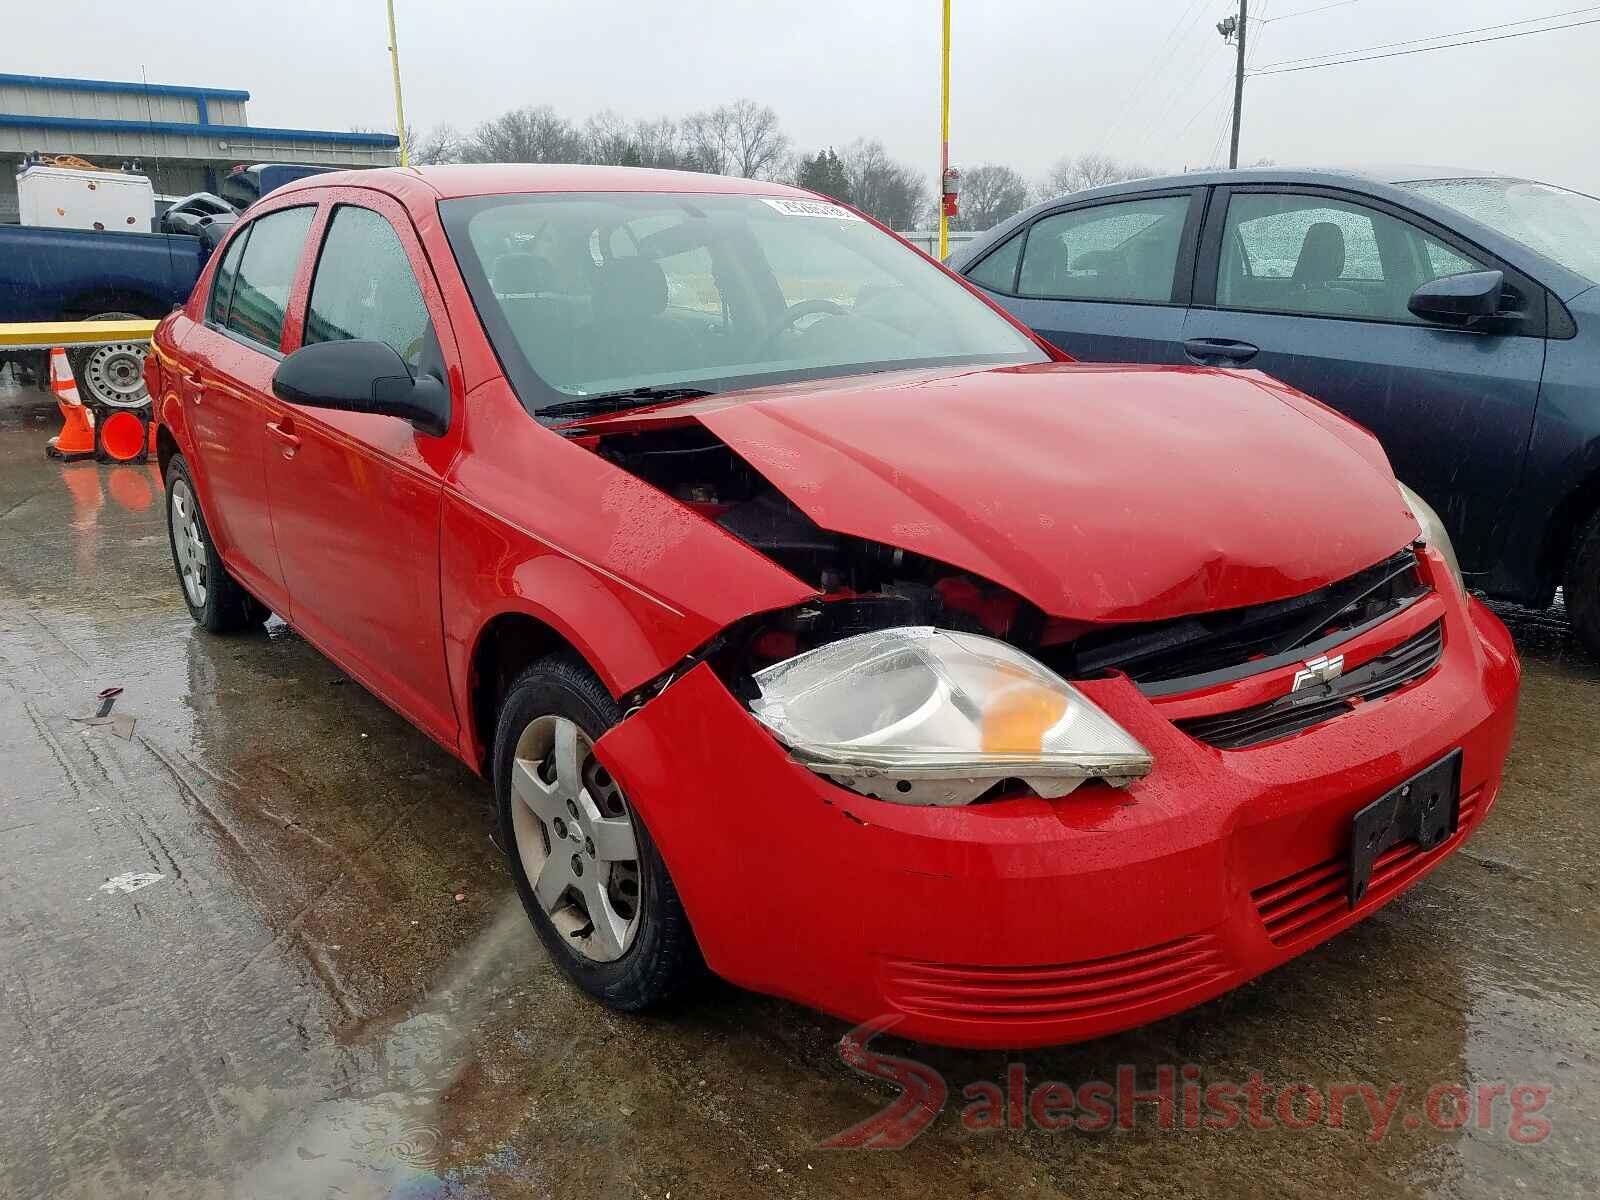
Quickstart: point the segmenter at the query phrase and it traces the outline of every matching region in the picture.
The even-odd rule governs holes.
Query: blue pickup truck
[[[295,179],[333,169],[299,164],[261,164],[231,173],[222,184],[222,198],[194,196],[162,216],[164,229],[186,231],[146,233],[0,225],[0,322],[160,318],[187,300],[207,255],[237,214],[255,199]],[[142,405],[146,397],[142,374],[143,344],[128,343],[84,348],[70,353],[74,373],[85,398],[116,406]],[[43,387],[47,375],[44,352],[26,351],[0,357],[17,364]]]

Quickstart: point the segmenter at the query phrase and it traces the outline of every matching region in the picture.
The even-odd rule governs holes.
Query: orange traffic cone
[[[55,395],[63,418],[63,426],[59,435],[49,440],[46,449],[47,455],[69,461],[93,457],[95,453],[93,414],[82,404],[64,348],[58,347],[51,350],[50,361],[51,388]]]

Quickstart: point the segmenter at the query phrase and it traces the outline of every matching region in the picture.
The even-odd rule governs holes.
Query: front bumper
[[[1283,740],[1242,751],[1220,751],[1186,736],[1124,677],[1077,684],[1155,754],[1155,771],[1123,790],[1092,783],[1057,801],[1025,797],[949,810],[884,803],[838,788],[794,763],[702,664],[599,740],[596,750],[620,780],[665,857],[709,966],[732,982],[857,1021],[894,1014],[897,1035],[954,1045],[1020,1047],[1089,1039],[1174,1013],[1243,983],[1364,918],[1438,865],[1470,836],[1493,805],[1513,730],[1520,671],[1508,632],[1488,610],[1451,592],[1442,602],[1446,649],[1436,670],[1404,690]],[[1352,910],[1345,897],[1348,830],[1355,811],[1458,746],[1463,750],[1459,832],[1430,852],[1402,843],[1380,859],[1367,896]]]

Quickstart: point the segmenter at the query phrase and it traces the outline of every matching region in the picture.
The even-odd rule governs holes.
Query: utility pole
[[[400,167],[408,166],[410,157],[403,106],[400,66],[395,21],[394,0],[387,0],[387,10],[389,37],[389,50],[391,54],[399,155],[398,159]]]
[[[1229,163],[1230,168],[1237,168],[1242,114],[1242,104],[1245,73],[1246,43],[1248,21],[1247,0],[1239,0],[1239,12],[1237,17],[1229,17],[1218,23],[1216,27],[1225,40],[1234,40],[1237,48],[1236,71]]]
[[[942,15],[941,106],[941,154],[938,202],[940,206],[938,232],[939,261],[943,262],[948,254],[949,214],[944,195],[950,165],[949,154],[950,51],[951,0],[943,0]]]

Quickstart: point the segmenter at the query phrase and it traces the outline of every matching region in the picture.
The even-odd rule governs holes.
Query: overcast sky
[[[900,159],[937,166],[939,0],[396,0],[409,123],[424,131],[443,121],[463,128],[509,107],[548,103],[578,118],[608,107],[631,117],[684,113],[744,95],[772,104],[802,149],[878,136]],[[999,160],[1037,177],[1060,155],[1094,149],[1176,170],[1225,158],[1233,53],[1213,28],[1236,0],[954,0],[952,158],[959,165]],[[1427,163],[1494,168],[1600,193],[1599,23],[1551,34],[1248,81],[1241,161]],[[280,0],[183,6],[55,0],[8,6],[0,71],[134,79],[248,89],[251,123],[333,129],[394,127],[383,0]],[[1252,0],[1252,67],[1584,8],[1580,0],[1352,0],[1322,12],[1305,13],[1332,0]]]

